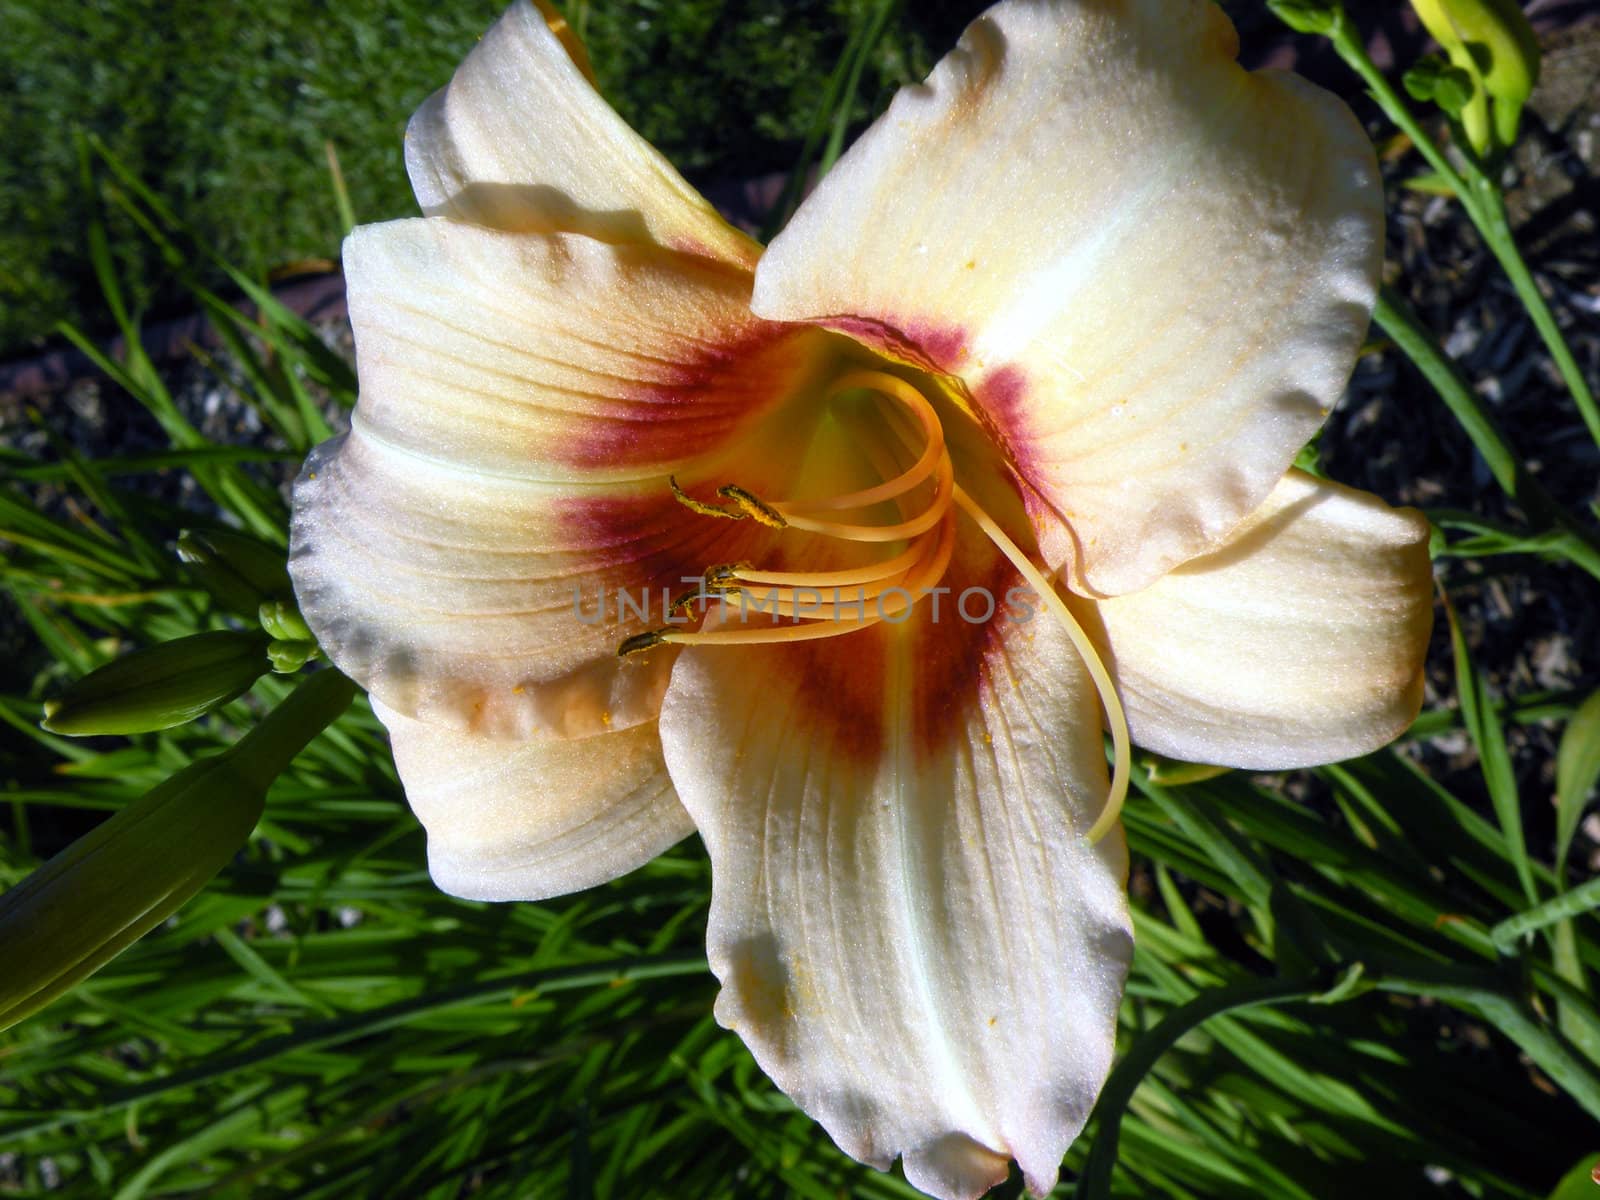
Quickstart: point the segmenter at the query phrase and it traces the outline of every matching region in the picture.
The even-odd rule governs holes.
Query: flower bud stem
[[[1600,446],[1600,408],[1550,309],[1517,248],[1500,189],[1475,156],[1464,148],[1460,170],[1426,131],[1369,56],[1357,30],[1346,21],[1328,35],[1336,52],[1363,80],[1386,115],[1405,134],[1458,199],[1508,277],[1541,336],[1592,438]]]
[[[329,668],[310,675],[254,729],[225,754],[234,756],[235,768],[265,789],[309,743],[347,709],[357,690],[354,683],[337,670]]]
[[[82,981],[176,911],[230,861],[248,839],[262,813],[268,788],[299,752],[346,709],[354,694],[354,684],[334,670],[313,673],[257,726],[230,749],[192,763],[84,835],[0,897],[0,1030],[28,1017]]]

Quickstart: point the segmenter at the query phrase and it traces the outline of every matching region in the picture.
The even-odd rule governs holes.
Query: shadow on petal
[[[584,207],[559,188],[543,184],[519,184],[472,181],[451,193],[446,202],[453,211],[471,213],[475,221],[509,233],[575,233],[613,244],[645,244],[652,240],[642,213],[636,209],[598,210]]]

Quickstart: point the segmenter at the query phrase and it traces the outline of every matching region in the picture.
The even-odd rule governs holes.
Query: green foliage
[[[366,222],[416,214],[399,149],[405,122],[421,100],[448,80],[456,64],[503,8],[501,0],[439,5],[420,0],[326,5],[310,0],[247,6],[124,0],[102,4],[0,0],[0,110],[6,113],[0,162],[0,358],[66,319],[100,333],[104,310],[82,237],[99,201],[80,186],[73,134],[94,133],[246,276],[257,278],[294,261],[335,258],[347,222],[342,205]],[[827,77],[851,36],[882,0],[609,0],[566,5],[590,45],[601,88],[633,126],[696,178],[745,178],[790,167],[818,109],[817,79]],[[845,118],[862,122],[899,84],[922,75],[983,2],[964,0],[950,5],[912,5],[873,52]],[[112,229],[121,274],[142,284],[132,305],[185,303],[158,255],[123,220]],[[336,149],[343,182],[331,181],[325,144]],[[200,277],[214,287],[223,277],[212,269]]]
[[[1559,873],[1563,872],[1571,842],[1592,792],[1600,782],[1600,690],[1589,696],[1573,715],[1565,730],[1558,751],[1556,766],[1556,786],[1558,810],[1556,860]]]
[[[1324,2],[1320,0],[1267,0],[1268,5],[1275,16],[1295,31],[1306,34],[1326,35],[1332,32],[1345,18],[1342,4]]]
[[[107,5],[48,5],[6,0],[0,12],[0,100],[7,112],[7,152],[0,159],[0,305],[6,315],[0,346],[47,331],[52,320],[99,310],[93,277],[84,267],[82,231],[98,201],[78,186],[72,134],[77,130],[104,136],[119,156],[190,218],[199,232],[253,274],[295,259],[335,253],[340,229],[322,145],[329,139],[339,148],[357,211],[376,217],[405,212],[399,134],[412,107],[447,77],[458,56],[494,14],[495,4],[326,6],[305,1],[244,7],[129,0]],[[165,280],[150,249],[128,238],[125,225],[116,231],[124,275],[157,289]]]
[[[1551,1192],[1547,1200],[1590,1200],[1594,1194],[1595,1183],[1594,1172],[1600,1168],[1600,1152],[1584,1155],[1562,1179],[1555,1189]]]
[[[267,789],[300,751],[349,705],[356,687],[336,672],[325,671],[302,682],[288,698],[227,750],[196,760],[135,799],[0,896],[0,959],[9,965],[0,989],[0,1028],[7,1028],[49,1004],[168,918],[228,864],[261,820]],[[232,636],[220,631],[194,635],[166,645]],[[160,653],[161,645],[138,653]]]

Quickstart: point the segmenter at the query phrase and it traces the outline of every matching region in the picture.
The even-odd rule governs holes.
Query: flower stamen
[[[936,413],[922,393],[900,378],[882,372],[862,370],[850,373],[838,380],[828,394],[828,401],[852,391],[872,391],[899,401],[915,416],[922,427],[926,438],[925,448],[917,461],[903,473],[871,488],[818,501],[791,502],[781,506],[784,513],[800,515],[855,509],[897,498],[915,487],[934,473],[939,466],[944,449],[943,430]]]
[[[819,604],[817,612],[792,614],[805,623],[692,631],[682,631],[671,628],[634,635],[623,643],[618,652],[621,657],[662,645],[737,645],[768,644],[821,639],[868,628],[885,621],[893,622],[917,603],[944,573],[954,552],[955,524],[948,513],[933,553],[921,568],[906,577],[901,596],[888,603],[872,605],[870,611],[865,600],[859,606],[852,600],[841,600],[837,606],[830,603]],[[859,608],[861,612],[847,615],[841,610]],[[771,607],[763,604],[759,611],[771,614]],[[725,598],[737,602],[740,593],[734,593]]]
[[[745,489],[729,483],[719,488],[718,495],[732,501],[741,514],[771,528],[778,529],[786,528],[788,523],[778,508],[763,501]]]
[[[770,502],[735,484],[721,485],[716,493],[726,506],[695,499],[669,478],[674,498],[697,514],[732,520],[750,519],[774,529],[792,529],[850,542],[869,544],[908,542],[906,548],[884,559],[859,566],[819,571],[762,571],[747,563],[723,564],[707,569],[699,589],[680,596],[668,608],[669,617],[682,614],[697,601],[716,596],[744,622],[754,612],[787,622],[766,627],[692,631],[668,628],[635,635],[622,643],[617,653],[626,656],[666,644],[741,644],[805,640],[842,634],[904,617],[944,574],[954,550],[954,472],[938,415],[924,395],[905,380],[879,371],[854,371],[838,379],[828,393],[829,401],[854,390],[874,392],[897,403],[901,412],[897,435],[909,445],[916,434],[902,424],[909,416],[924,435],[912,466],[871,487],[818,500]],[[901,520],[884,524],[836,521],[820,514],[864,509],[887,503],[898,509]],[[931,481],[933,494],[919,506],[911,500],[912,493]],[[893,455],[878,455],[878,465],[893,468]]]
[[[728,586],[736,582],[777,586],[791,586],[828,588],[870,584],[902,574],[914,566],[922,553],[921,545],[914,543],[910,548],[892,558],[860,567],[832,571],[802,572],[760,571],[746,564],[739,564],[714,568],[706,574],[707,586]]]
[[[954,477],[948,455],[943,453],[937,469],[937,483],[934,497],[928,508],[910,520],[889,526],[853,524],[822,520],[798,514],[782,504],[773,506],[790,527],[842,540],[871,543],[896,541],[919,536],[934,528],[950,505],[954,488]]]
[[[879,619],[892,620],[915,603],[918,588],[934,584],[941,577],[953,548],[953,522],[948,522],[952,536],[947,539],[943,528],[938,539],[922,539],[913,548],[918,558],[909,570],[900,571],[868,584],[858,585],[846,596],[841,590],[849,584],[825,584],[826,572],[813,577],[797,576],[804,581],[793,587],[741,587],[727,592],[727,599],[743,611],[844,622],[851,619],[860,627],[875,622],[866,620],[865,607],[871,601],[880,611]],[[831,594],[831,600],[823,601],[824,592]]]
[[[747,645],[817,640],[903,619],[944,575],[955,549],[955,507],[964,511],[1037,593],[1071,639],[1098,693],[1113,740],[1112,776],[1105,804],[1086,835],[1093,844],[1117,823],[1131,777],[1130,733],[1124,709],[1106,666],[1055,586],[987,513],[957,482],[939,417],[925,396],[904,380],[880,371],[855,371],[840,378],[827,395],[830,400],[850,391],[872,391],[897,402],[901,410],[884,416],[904,450],[913,450],[916,432],[905,421],[912,417],[924,436],[921,448],[912,466],[872,487],[817,500],[769,502],[734,484],[723,485],[716,492],[731,508],[694,500],[669,478],[674,498],[696,513],[733,520],[751,519],[776,530],[790,529],[856,543],[910,542],[905,549],[888,558],[860,566],[824,571],[764,571],[746,563],[719,564],[706,570],[700,589],[680,597],[668,610],[673,616],[714,595],[740,617],[741,625],[691,631],[671,627],[636,634],[623,642],[617,652],[623,657],[665,645]],[[820,515],[861,509],[892,502],[902,519],[888,524],[841,522]],[[911,494],[931,479],[934,494],[919,510],[912,507]],[[873,457],[880,468],[892,469],[894,454],[884,447]],[[745,623],[751,614],[767,614],[774,623],[754,628]]]
[[[675,500],[697,514],[731,520],[752,519],[771,528],[784,529],[787,523],[778,511],[746,489],[733,484],[724,485],[718,489],[717,495],[730,501],[732,508],[721,507],[692,497],[681,488],[674,477],[669,476],[668,482]]]

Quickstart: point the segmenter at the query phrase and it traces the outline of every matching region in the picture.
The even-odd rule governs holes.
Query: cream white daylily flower
[[[357,229],[344,250],[362,393],[350,433],[316,451],[296,489],[292,568],[303,611],[333,661],[372,691],[442,888],[468,898],[533,900],[605,882],[698,829],[714,863],[709,959],[723,985],[715,1013],[848,1154],[883,1168],[899,1155],[913,1184],[939,1197],[976,1197],[1018,1161],[1033,1192],[1047,1192],[1107,1073],[1131,945],[1117,795],[1125,784],[1128,739],[1178,758],[1264,769],[1331,761],[1376,747],[1402,730],[1417,710],[1431,609],[1424,520],[1288,468],[1344,386],[1366,326],[1380,260],[1382,206],[1370,146],[1342,104],[1293,76],[1238,69],[1231,25],[1204,0],[1006,0],[973,25],[924,86],[904,90],[765,252],[727,224],[600,100],[575,41],[549,7],[518,2],[410,123],[406,160],[425,218]],[[726,594],[721,606],[671,603],[696,578]],[[1102,708],[1118,747],[1113,781],[1102,745]]]

